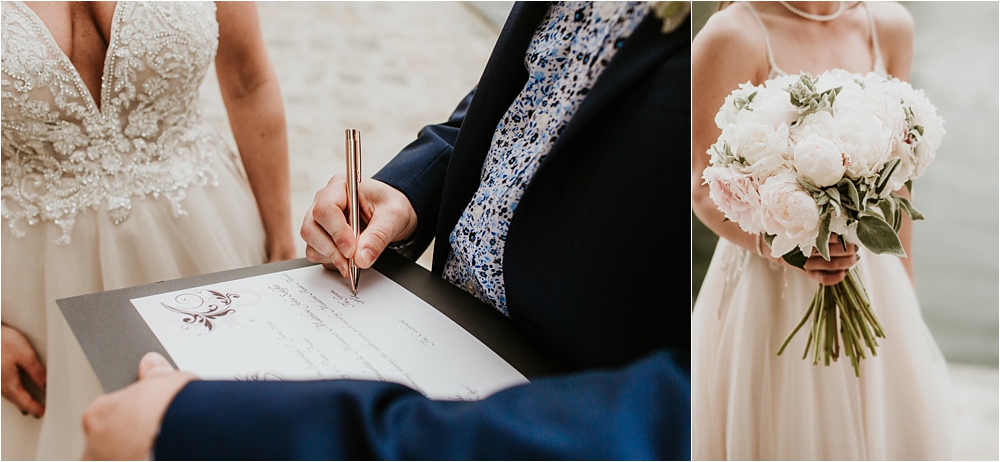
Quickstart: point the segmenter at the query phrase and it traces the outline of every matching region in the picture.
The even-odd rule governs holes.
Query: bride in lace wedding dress
[[[289,207],[287,145],[282,105],[276,79],[265,51],[254,5],[204,2],[2,2],[2,288],[3,356],[2,459],[76,459],[83,452],[82,409],[101,393],[100,384],[55,303],[55,299],[291,258],[295,255]],[[199,88],[214,59],[239,155],[200,117]]]
[[[923,319],[913,284],[911,259],[871,253],[852,245],[842,251],[831,245],[831,262],[814,255],[802,270],[771,257],[760,235],[747,234],[715,208],[701,175],[709,161],[708,148],[721,134],[714,120],[727,94],[746,81],[755,85],[786,73],[810,72],[813,76],[834,68],[857,73],[871,72],[907,79],[912,58],[914,23],[904,7],[893,2],[739,2],[716,11],[692,42],[693,110],[692,207],[699,220],[720,237],[692,313],[692,459],[702,460],[948,460],[951,456],[952,413],[950,384],[945,360]],[[780,357],[776,352],[804,314],[819,284],[831,285],[844,279],[845,270],[856,264],[885,333],[876,354],[861,361],[859,378],[845,356],[827,366],[801,358],[809,332],[799,332]],[[911,224],[907,218],[899,233],[907,255],[914,255],[910,246]]]

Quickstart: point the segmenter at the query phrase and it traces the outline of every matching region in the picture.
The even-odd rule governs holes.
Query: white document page
[[[357,296],[352,295],[346,279],[317,265],[130,300],[179,368],[205,379],[238,380],[306,380],[347,378],[397,382],[408,386],[433,399],[478,400],[507,387],[528,382],[525,377],[480,341],[430,305],[375,270],[363,270]]]

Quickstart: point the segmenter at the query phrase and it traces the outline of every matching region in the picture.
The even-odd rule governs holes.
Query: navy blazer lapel
[[[576,113],[569,122],[550,152],[554,153],[569,139],[606,105],[647,71],[659,63],[674,50],[690,42],[690,17],[674,31],[664,35],[660,30],[663,22],[654,13],[650,12],[625,42],[599,77]]]

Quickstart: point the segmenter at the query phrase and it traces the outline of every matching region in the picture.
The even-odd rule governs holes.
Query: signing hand
[[[86,410],[83,417],[83,426],[87,441],[83,459],[88,460],[146,460],[150,454],[163,417],[170,403],[179,391],[190,381],[197,378],[191,374],[176,371],[163,356],[156,353],[147,353],[140,362],[137,382],[121,390],[98,397]]]
[[[29,413],[36,417],[42,416],[45,410],[44,406],[32,397],[25,387],[21,377],[21,370],[36,385],[40,388],[44,388],[46,381],[46,369],[42,365],[35,351],[25,336],[15,329],[4,324],[2,330],[2,372],[2,397],[18,407],[24,415]]]
[[[834,285],[846,279],[847,271],[859,261],[860,257],[857,253],[858,247],[853,244],[842,245],[839,235],[833,234],[829,242],[829,249],[830,261],[825,260],[814,248],[811,256],[806,262],[803,269],[808,276],[827,286]]]
[[[326,268],[338,270],[344,277],[348,277],[348,259],[353,256],[358,267],[368,269],[390,243],[406,239],[415,231],[417,222],[416,213],[404,194],[391,186],[374,179],[362,179],[359,189],[359,200],[362,222],[368,223],[356,241],[346,218],[347,201],[346,176],[339,173],[333,177],[324,188],[317,192],[313,203],[306,213],[300,233],[307,245],[306,256],[310,261],[323,264]]]

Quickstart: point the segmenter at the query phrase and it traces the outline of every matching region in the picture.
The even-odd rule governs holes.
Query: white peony
[[[799,116],[797,109],[790,101],[788,93],[783,89],[790,81],[790,76],[785,76],[768,81],[763,85],[757,87],[757,93],[749,107],[750,111],[742,111],[737,114],[733,124],[753,123],[770,125],[776,129],[783,125],[790,126]]]
[[[795,175],[790,173],[783,173],[770,178],[759,187],[759,193],[762,209],[761,218],[764,231],[768,234],[774,236],[771,246],[772,257],[779,257],[798,247],[805,256],[809,256],[818,236],[820,220],[819,209],[813,197],[799,184]]]
[[[923,91],[910,88],[910,97],[906,100],[914,114],[915,124],[923,127],[923,134],[916,145],[914,151],[914,171],[910,179],[915,179],[922,175],[925,170],[934,159],[943,137],[946,132],[944,128],[944,120],[938,116],[936,107],[925,96]]]
[[[802,178],[814,185],[821,188],[837,184],[843,177],[846,170],[844,163],[845,157],[835,143],[815,133],[811,133],[808,137],[798,142],[794,148],[794,158],[793,162],[795,169]]]
[[[719,128],[723,128],[728,125],[735,123],[737,114],[747,105],[751,96],[759,89],[748,81],[748,82],[739,85],[739,88],[731,92],[725,99],[724,103],[714,119],[716,124]]]
[[[703,174],[703,178],[709,187],[709,196],[727,219],[736,223],[746,232],[753,234],[758,234],[762,232],[760,215],[761,211],[760,198],[757,189],[757,184],[749,175],[743,174],[731,167],[708,167]]]
[[[864,81],[863,77],[858,74],[841,69],[835,69],[822,73],[817,79],[816,87],[818,92],[823,92],[830,89],[841,88],[840,93],[848,93],[861,90]]]
[[[724,126],[719,139],[728,144],[733,154],[746,165],[752,165],[765,158],[770,157],[791,158],[789,142],[789,130],[787,125],[780,125],[776,128],[768,124],[754,123],[741,123]]]

